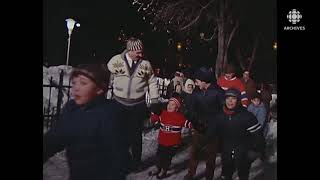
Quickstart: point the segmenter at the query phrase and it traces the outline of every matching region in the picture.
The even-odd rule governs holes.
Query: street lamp
[[[277,42],[274,42],[273,45],[273,49],[276,50],[277,50]]]
[[[72,31],[75,25],[76,21],[70,18],[69,18],[67,19],[66,19],[68,31],[68,35],[69,35],[68,39],[68,43],[67,56],[67,60],[66,65],[68,68],[69,63],[69,59],[70,43]],[[78,27],[81,25],[77,23],[77,27]]]
[[[182,48],[182,44],[183,43],[179,42],[177,44],[177,49],[179,52]]]

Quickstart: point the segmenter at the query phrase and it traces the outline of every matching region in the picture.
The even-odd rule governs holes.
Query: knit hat
[[[254,92],[251,99],[257,98],[261,100],[261,94],[257,92]]]
[[[229,64],[226,66],[226,70],[225,73],[227,74],[231,73],[235,73],[235,68],[233,64]]]
[[[133,38],[129,38],[127,41],[126,48],[128,51],[132,51],[143,50],[143,44],[140,39],[135,38],[131,37]]]
[[[212,69],[213,68],[202,67],[196,71],[194,75],[194,78],[205,82],[208,83],[214,81],[216,81],[214,73]]]
[[[168,100],[171,101],[172,101],[177,105],[178,109],[181,107],[181,102],[182,102],[180,97],[176,96],[177,97],[172,97]]]
[[[235,98],[240,99],[241,94],[239,90],[234,88],[229,88],[229,89],[225,91],[225,96],[226,98],[231,96],[232,97],[237,97]]]
[[[72,70],[70,77],[70,79],[72,79],[80,75],[86,76],[88,78],[95,82],[97,86],[103,89],[103,90],[107,90],[107,83],[109,83],[110,72],[109,71],[103,64],[81,64]]]

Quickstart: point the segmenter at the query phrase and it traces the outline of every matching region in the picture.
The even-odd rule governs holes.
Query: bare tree
[[[197,27],[202,23],[206,24],[207,27],[210,27],[206,33],[200,33],[200,38],[206,41],[217,40],[218,48],[215,70],[216,77],[220,76],[228,63],[228,50],[232,40],[236,33],[239,27],[239,16],[235,15],[239,8],[236,3],[241,3],[233,0],[133,0],[132,5],[137,6],[137,12],[144,12],[144,19],[150,21],[150,25],[152,25],[154,31],[164,30],[171,33],[173,31],[181,33],[189,32]],[[255,47],[252,59],[254,59],[256,49]],[[207,33],[210,36],[205,37]]]

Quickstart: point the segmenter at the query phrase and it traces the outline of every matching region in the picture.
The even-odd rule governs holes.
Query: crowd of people
[[[269,119],[271,95],[270,88],[264,84],[258,93],[255,82],[250,78],[250,72],[247,70],[243,72],[243,78],[239,79],[235,75],[235,66],[228,63],[225,73],[216,80],[213,68],[203,67],[196,70],[192,76],[184,77],[183,73],[177,71],[167,90],[165,107],[163,101],[159,101],[160,97],[155,75],[150,62],[143,58],[143,43],[138,38],[130,38],[127,42],[126,49],[120,54],[113,56],[105,65],[89,64],[81,65],[73,69],[70,79],[72,83],[72,98],[64,107],[59,119],[43,137],[43,159],[44,163],[56,153],[65,149],[70,172],[70,180],[124,180],[129,172],[138,172],[142,166],[141,156],[142,152],[142,131],[144,124],[144,120],[150,118],[151,123],[159,124],[157,157],[155,168],[148,174],[159,179],[167,177],[167,172],[181,142],[181,134],[182,128],[188,128],[192,131],[190,158],[188,165],[188,171],[184,178],[186,180],[192,180],[196,174],[201,154],[206,154],[206,165],[205,176],[206,180],[213,180],[217,153],[221,153],[222,161],[222,170],[219,180],[232,180],[233,173],[236,169],[240,180],[248,180],[251,163],[258,158],[265,161],[266,155],[266,143],[265,139],[268,133],[265,128]],[[107,88],[112,88],[112,99],[106,99],[105,95]],[[147,92],[150,98],[150,106],[147,105],[145,96]]]

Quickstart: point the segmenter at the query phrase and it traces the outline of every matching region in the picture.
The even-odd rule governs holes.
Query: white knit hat
[[[133,38],[129,38],[127,42],[127,45],[126,46],[127,50],[132,51],[143,50],[143,45],[141,41],[142,40],[137,39],[132,37]]]

